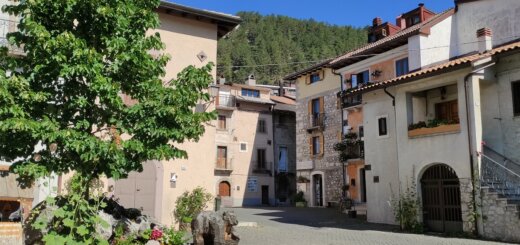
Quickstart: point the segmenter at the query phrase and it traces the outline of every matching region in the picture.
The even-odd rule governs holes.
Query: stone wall
[[[498,194],[492,191],[487,187],[483,187],[481,191],[482,203],[483,231],[482,236],[489,239],[511,242],[520,242],[520,206],[516,204],[509,204],[506,198],[500,198]]]
[[[296,133],[297,153],[298,175],[304,176],[311,180],[311,173],[318,171],[324,173],[325,195],[324,206],[331,202],[338,202],[341,197],[341,188],[343,184],[343,172],[342,163],[339,162],[338,154],[334,149],[334,145],[340,141],[342,119],[341,111],[338,107],[337,100],[337,93],[340,90],[332,90],[310,97],[300,99],[297,104],[296,121],[297,128]],[[312,134],[307,131],[309,121],[308,104],[310,100],[324,96],[324,110],[325,116],[324,127],[322,131],[324,140],[324,152],[323,156],[317,157],[312,157],[310,153],[309,140]],[[310,200],[310,193],[306,193],[307,200]],[[307,166],[302,169],[303,165]]]

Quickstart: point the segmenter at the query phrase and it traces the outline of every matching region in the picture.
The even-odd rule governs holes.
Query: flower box
[[[448,125],[440,125],[436,127],[430,128],[421,128],[410,130],[408,131],[408,135],[410,138],[414,138],[421,137],[438,135],[454,133],[460,132],[460,124],[450,124]]]

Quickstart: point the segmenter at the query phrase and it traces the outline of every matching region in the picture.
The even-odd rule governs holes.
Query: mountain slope
[[[255,75],[259,83],[271,84],[288,74],[309,66],[321,60],[332,57],[353,49],[367,42],[367,36],[366,29],[347,26],[332,25],[312,20],[300,20],[284,16],[273,15],[263,16],[254,12],[241,12],[237,14],[244,20],[239,28],[226,37],[219,41],[218,60],[218,74],[225,76],[228,81],[241,83],[251,74]]]

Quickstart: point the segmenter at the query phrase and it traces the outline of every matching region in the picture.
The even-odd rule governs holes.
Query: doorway
[[[423,216],[424,222],[430,231],[445,233],[450,232],[462,232],[463,228],[461,206],[460,183],[455,171],[450,167],[444,164],[437,164],[427,169],[424,173],[421,179],[422,189],[423,211]]]
[[[219,196],[222,197],[229,197],[230,195],[231,190],[231,186],[230,186],[229,182],[225,181],[221,182],[220,181],[219,188]]]
[[[313,180],[314,200],[314,206],[318,207],[322,207],[323,205],[323,182],[322,175],[320,174],[315,174],[317,175],[313,175]]]
[[[269,198],[269,186],[265,185],[263,185],[261,186],[262,196],[262,205],[270,205]]]
[[[360,200],[362,203],[366,203],[367,199],[366,186],[366,172],[364,168],[361,168],[360,171]]]

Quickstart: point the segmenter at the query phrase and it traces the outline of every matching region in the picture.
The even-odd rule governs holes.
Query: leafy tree
[[[300,20],[284,16],[274,15],[263,16],[254,12],[241,12],[237,14],[244,20],[239,28],[226,37],[219,41],[218,60],[218,72],[231,81],[239,83],[245,81],[249,74],[254,73],[259,83],[274,83],[286,75],[312,65],[314,61],[318,61],[336,56],[365,44],[367,40],[366,28],[357,28],[349,26],[340,26],[309,20]]]
[[[159,34],[146,35],[147,31],[159,27],[159,19],[155,10],[160,4],[159,0],[30,0],[20,1],[18,5],[4,7],[5,11],[21,17],[19,32],[8,34],[11,44],[23,47],[25,54],[21,56],[10,56],[6,47],[1,50],[0,75],[0,154],[5,160],[14,162],[11,171],[20,175],[20,182],[30,185],[37,179],[52,174],[77,173],[71,184],[72,192],[62,201],[49,199],[47,204],[59,206],[49,224],[43,219],[36,222],[35,227],[51,229],[44,239],[48,242],[79,244],[107,243],[95,235],[96,224],[102,223],[97,215],[98,208],[103,207],[104,203],[90,198],[89,182],[103,176],[116,179],[124,178],[132,171],[142,171],[142,162],[149,160],[163,160],[187,157],[186,152],[176,146],[186,140],[197,140],[205,132],[202,123],[215,117],[213,112],[198,113],[193,110],[197,102],[210,100],[205,90],[211,81],[211,64],[201,68],[188,67],[178,75],[177,79],[164,83],[161,78],[165,75],[165,66],[170,58],[166,55],[151,56],[149,50],[164,50]],[[125,95],[138,103],[125,103]],[[35,152],[36,145],[42,145],[43,149]]]
[[[185,230],[192,221],[201,212],[207,207],[208,202],[212,199],[212,195],[205,190],[203,187],[198,187],[190,192],[187,191],[177,198],[176,203],[176,208],[173,214],[176,220],[179,224],[181,230]]]

